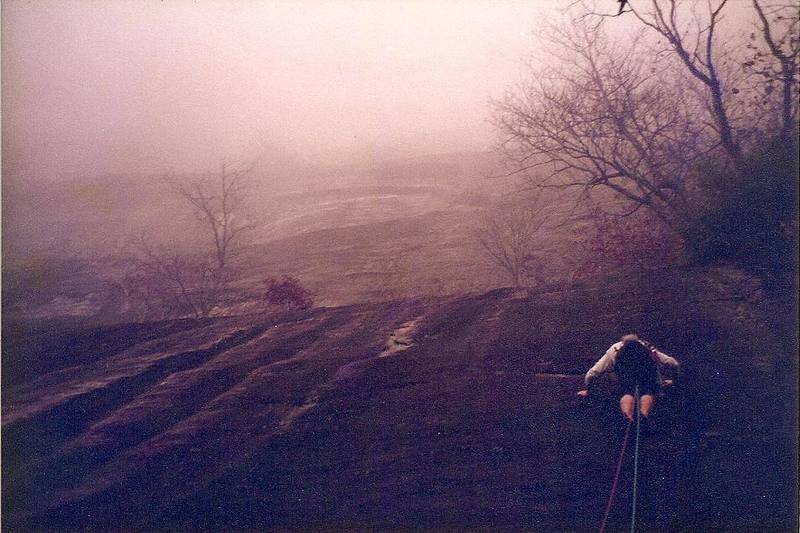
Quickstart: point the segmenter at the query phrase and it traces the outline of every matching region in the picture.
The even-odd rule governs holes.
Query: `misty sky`
[[[420,1],[331,2],[183,1],[10,1],[3,1],[2,25],[3,155],[4,178],[59,177],[113,173],[159,172],[167,168],[197,170],[216,165],[221,157],[251,158],[264,150],[282,150],[291,156],[342,161],[371,153],[418,153],[487,149],[495,139],[487,121],[487,101],[520,78],[520,61],[533,47],[532,30],[543,17],[556,14],[558,2]]]

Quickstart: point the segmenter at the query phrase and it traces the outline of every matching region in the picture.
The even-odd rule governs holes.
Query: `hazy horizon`
[[[3,56],[3,175],[9,180],[160,172],[165,170],[198,171],[217,165],[222,158],[253,159],[266,155],[319,164],[428,153],[487,150],[495,140],[488,122],[488,99],[497,97],[520,77],[521,61],[532,49],[531,31],[539,20],[568,3],[413,2],[377,3],[350,1],[322,2],[39,2],[10,1],[3,4],[2,32]]]

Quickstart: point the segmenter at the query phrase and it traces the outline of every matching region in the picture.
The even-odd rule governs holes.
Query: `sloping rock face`
[[[274,317],[253,316],[144,324],[70,332],[12,330],[3,347],[3,519],[7,530],[67,529],[182,530],[206,528],[221,530],[285,527],[307,529],[356,528],[488,528],[550,530],[596,530],[602,518],[625,428],[617,411],[613,384],[607,383],[594,398],[578,400],[583,373],[624,331],[635,329],[682,361],[683,373],[675,387],[657,401],[651,429],[642,435],[637,514],[641,530],[796,530],[797,365],[794,315],[772,299],[755,304],[715,273],[686,270],[557,293],[528,294],[505,289],[479,295],[317,309]],[[609,529],[626,528],[630,517],[632,466],[629,446]]]

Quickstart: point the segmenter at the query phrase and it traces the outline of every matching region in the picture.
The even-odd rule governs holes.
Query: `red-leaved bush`
[[[682,241],[672,230],[651,215],[641,212],[623,217],[611,215],[597,211],[592,216],[593,223],[582,244],[585,252],[583,261],[576,273],[576,278],[589,277],[600,274],[636,272],[673,265],[681,260],[684,248]]]
[[[305,309],[310,308],[313,304],[313,299],[311,293],[301,285],[300,281],[294,277],[285,275],[279,279],[277,278],[270,278],[265,281],[266,288],[264,296],[266,303],[271,305],[282,306],[294,309]]]

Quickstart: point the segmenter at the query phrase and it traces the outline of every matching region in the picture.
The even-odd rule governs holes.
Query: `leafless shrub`
[[[475,230],[476,238],[491,260],[507,274],[515,287],[531,286],[542,281],[543,262],[547,259],[539,252],[540,242],[538,238],[551,217],[540,195],[531,196],[508,197],[496,202],[486,209],[481,223]]]
[[[203,254],[192,254],[170,251],[152,244],[151,239],[141,236],[138,240],[130,245],[126,257],[127,268],[123,274],[122,282],[129,304],[129,311],[138,319],[158,319],[188,316],[196,318],[208,316],[220,298],[220,287],[214,267]]]

